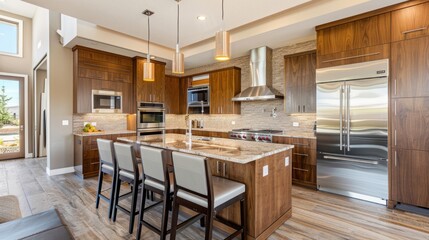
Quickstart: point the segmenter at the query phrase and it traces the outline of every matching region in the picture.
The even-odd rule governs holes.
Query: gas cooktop
[[[252,129],[244,128],[242,129],[235,129],[229,132],[229,138],[233,139],[237,139],[251,141],[268,142],[272,142],[272,135],[275,134],[279,134],[283,132],[284,131],[279,130],[267,129]]]

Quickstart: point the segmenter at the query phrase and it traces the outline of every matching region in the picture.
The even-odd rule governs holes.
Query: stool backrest
[[[112,140],[102,139],[97,139],[97,143],[99,154],[100,161],[112,165],[112,166],[116,166],[116,162],[113,144],[113,142]]]
[[[210,173],[210,171],[206,162],[206,158],[204,157],[193,155],[177,152],[172,153],[175,178],[175,182],[176,186],[184,188],[200,194],[206,196],[209,194],[208,184]]]
[[[164,161],[165,161],[163,157],[165,151],[161,149],[143,146],[141,146],[140,149],[141,156],[144,174],[145,175],[160,181],[163,182],[165,181],[165,168]]]
[[[133,145],[115,142],[114,147],[116,158],[117,163],[120,170],[125,170],[133,173],[136,172],[138,173],[136,157],[135,156]]]

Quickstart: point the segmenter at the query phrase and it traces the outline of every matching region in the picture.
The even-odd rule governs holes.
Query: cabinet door
[[[122,97],[123,95],[122,101],[123,113],[127,113],[132,114],[136,113],[136,103],[134,95],[134,88],[132,83],[128,83],[124,82],[125,83],[121,83],[122,89]]]
[[[187,77],[189,78],[180,78],[179,81],[179,89],[178,87],[179,94],[179,114],[186,114],[187,112],[187,92],[188,88],[190,85],[191,78]]]
[[[391,96],[394,97],[425,97],[429,96],[429,37],[424,37],[422,38],[412,39],[393,43],[391,50],[391,69],[393,85]]]
[[[301,109],[297,107],[300,106],[300,99],[301,101],[300,92],[300,84],[303,65],[300,64],[303,58],[303,54],[299,56],[295,56],[285,57],[285,109],[286,113],[298,113]]]
[[[237,94],[241,91],[240,69],[228,69],[214,72],[210,74],[210,114],[240,114],[240,106],[241,106],[239,102],[233,102],[231,99]]]
[[[179,106],[180,90],[180,80],[178,77],[170,76],[165,76],[165,102],[166,114],[179,114],[180,112]]]
[[[165,65],[156,63],[155,66],[155,81],[151,83],[153,85],[151,95],[152,93],[152,97],[151,98],[153,102],[164,102],[164,97],[165,77]]]
[[[143,65],[145,60],[144,59],[136,58],[138,59],[134,59],[134,67],[135,65],[134,72],[135,70],[134,76],[134,80],[136,87],[136,101],[138,102],[143,101],[147,102],[151,101],[151,94],[153,90],[152,91],[152,86],[151,82],[149,82],[143,81]]]
[[[317,49],[318,55],[322,55],[362,48],[389,43],[390,41],[390,13],[387,13],[351,22],[328,28],[322,29],[317,32]]]
[[[429,166],[429,152],[425,151],[394,149],[395,160],[393,164],[392,177],[392,196],[394,200],[399,202],[428,208],[429,206],[429,176],[428,172]]]
[[[403,98],[399,99],[394,99],[393,122],[393,145],[398,148],[429,151],[429,98]]]
[[[304,113],[316,113],[316,80],[315,76],[316,72],[316,53],[312,52],[303,56],[302,63],[302,70],[301,87],[301,92],[300,96],[302,109],[300,110]]]
[[[210,95],[210,114],[220,114],[221,112],[222,101],[221,96],[221,74],[218,72],[213,72],[215,73],[210,73],[209,77]]]
[[[392,12],[392,41],[399,41],[407,39],[415,38],[427,35],[429,35],[429,3],[424,3]]]
[[[74,83],[74,99],[75,103],[74,106],[74,113],[91,113],[92,111],[92,105],[91,107],[92,99],[92,83],[91,79],[83,78],[78,78]]]

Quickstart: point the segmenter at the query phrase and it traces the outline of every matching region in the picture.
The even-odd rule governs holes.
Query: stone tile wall
[[[127,129],[127,114],[73,114],[73,133],[82,132],[84,126],[84,122],[96,122],[96,128],[102,130],[108,131],[125,130]]]

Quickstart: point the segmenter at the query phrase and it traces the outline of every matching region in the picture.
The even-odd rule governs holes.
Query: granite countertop
[[[128,130],[112,130],[108,131],[92,132],[81,132],[73,133],[74,135],[79,136],[97,136],[104,135],[121,134],[127,134],[132,133],[136,134],[136,131]]]
[[[124,137],[117,138],[118,140],[126,142],[134,143],[177,151],[228,161],[244,164],[278,153],[294,148],[293,145],[266,143],[217,138],[208,138],[193,136],[191,146],[187,142],[187,136],[182,134],[165,134],[163,135],[159,135]],[[202,139],[211,139],[209,142]]]
[[[273,136],[286,137],[297,138],[301,138],[316,139],[316,137],[314,133],[304,132],[284,132],[283,130],[283,133],[277,134],[273,134]],[[219,132],[223,132],[227,133],[232,130],[217,129],[207,128],[194,128],[191,130],[200,131],[204,131]],[[185,130],[187,129],[181,128],[166,128],[169,130],[174,129],[178,129]]]

